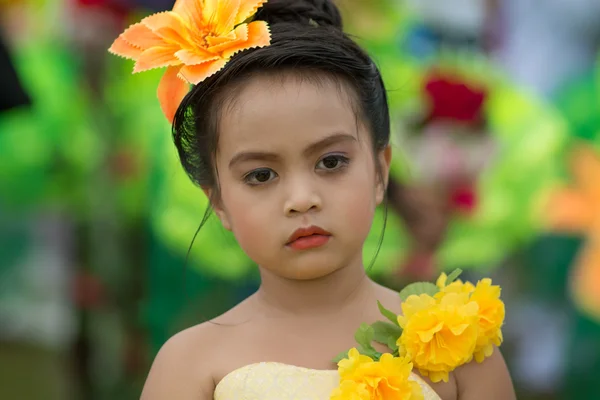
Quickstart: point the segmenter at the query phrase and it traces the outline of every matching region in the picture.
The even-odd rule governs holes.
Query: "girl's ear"
[[[209,200],[214,211],[223,226],[226,230],[231,231],[231,225],[230,220],[226,211],[222,204],[218,195],[214,189],[206,187],[202,187],[203,191]]]
[[[377,160],[379,167],[377,179],[376,195],[376,199],[377,205],[380,205],[383,201],[385,197],[387,189],[389,178],[389,174],[392,157],[392,153],[391,146],[389,145],[379,152],[377,156]]]

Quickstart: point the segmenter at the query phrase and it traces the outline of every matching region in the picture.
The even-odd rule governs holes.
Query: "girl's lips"
[[[309,226],[311,227],[297,229],[288,239],[287,246],[295,250],[305,250],[320,247],[326,244],[331,239],[331,233],[317,226]]]
[[[325,235],[311,235],[309,236],[303,236],[288,244],[289,247],[295,250],[306,250],[320,247],[324,245],[329,241],[331,236]]]

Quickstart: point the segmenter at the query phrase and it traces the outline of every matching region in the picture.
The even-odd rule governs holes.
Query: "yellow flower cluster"
[[[432,382],[447,381],[449,372],[475,358],[477,362],[481,362],[492,354],[494,345],[499,346],[502,341],[501,327],[503,323],[505,312],[504,305],[500,298],[500,287],[491,285],[491,279],[483,279],[476,286],[458,280],[446,286],[447,275],[442,274],[436,283],[440,291],[433,296],[425,294],[409,296],[402,306],[403,315],[398,316],[398,322],[403,331],[397,342],[400,355],[408,357],[419,370],[422,375],[429,376]]]
[[[475,301],[479,307],[478,317],[479,317],[478,323],[479,330],[477,343],[474,356],[477,362],[481,362],[486,358],[492,355],[494,346],[500,346],[503,340],[501,328],[505,317],[505,308],[504,304],[500,299],[500,294],[501,290],[499,286],[492,285],[491,280],[486,278],[479,282],[471,295],[471,301]]]
[[[340,386],[334,390],[331,396],[330,400],[423,400],[423,394],[418,383],[409,379],[412,369],[412,364],[407,357],[395,357],[390,354],[383,354],[378,362],[369,357],[359,354],[358,349],[354,348],[348,352],[348,358],[342,360],[338,363],[341,382]]]

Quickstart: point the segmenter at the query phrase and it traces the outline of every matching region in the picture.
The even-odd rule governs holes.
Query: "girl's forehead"
[[[297,143],[313,141],[328,134],[337,133],[357,134],[357,117],[350,92],[333,79],[308,79],[294,76],[271,78],[259,75],[239,89],[222,115],[219,132],[219,151],[226,151],[261,143],[265,145],[280,141]]]
[[[259,75],[249,77],[247,81],[234,90],[230,99],[228,110],[234,117],[255,119],[256,115],[260,116],[285,113],[294,113],[294,111],[318,111],[325,105],[330,109],[352,113],[352,104],[353,100],[352,91],[345,82],[327,75],[314,75],[303,74],[281,73],[273,76]]]

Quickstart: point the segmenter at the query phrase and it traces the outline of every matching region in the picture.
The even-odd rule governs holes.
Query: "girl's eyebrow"
[[[345,133],[335,133],[316,142],[307,146],[303,153],[306,155],[310,155],[331,145],[342,142],[351,141],[355,141],[357,140],[355,136]]]
[[[237,164],[248,161],[278,161],[281,159],[277,154],[268,152],[260,151],[248,151],[242,152],[236,154],[231,160],[229,164],[229,168],[232,169]]]
[[[249,161],[278,161],[282,158],[278,154],[270,152],[260,151],[244,151],[238,153],[233,156],[229,164],[230,169],[239,163]],[[335,133],[307,146],[302,152],[306,155],[310,155],[324,148],[336,143],[350,141],[355,141],[357,140],[355,136],[345,133]]]

